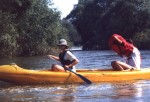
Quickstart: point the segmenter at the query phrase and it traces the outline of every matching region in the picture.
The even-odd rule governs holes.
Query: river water
[[[93,102],[125,102],[149,102],[150,94],[150,80],[141,80],[139,81],[133,81],[121,82],[108,83],[110,82],[104,83],[93,83],[92,85],[80,84],[61,84],[39,85],[24,85],[26,86],[17,85],[9,84],[11,83],[0,82],[0,102]],[[89,69],[107,69],[111,67],[110,65],[111,61],[116,60],[120,60],[120,56],[119,58],[114,52],[110,51],[72,51],[78,58],[81,62],[76,66],[79,70],[84,68]],[[0,65],[12,63],[15,63],[21,67],[29,69],[48,69],[53,63],[57,63],[57,62],[47,58],[47,56],[37,56],[35,57],[24,57],[9,59],[0,59]],[[142,68],[146,68],[150,66],[150,51],[141,51],[142,57]]]

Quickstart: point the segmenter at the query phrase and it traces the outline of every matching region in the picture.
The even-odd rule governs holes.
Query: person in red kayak
[[[58,65],[54,64],[52,65],[50,70],[55,71],[60,71],[65,72],[66,71],[65,68],[69,68],[73,71],[76,72],[75,65],[79,63],[79,60],[75,57],[76,56],[72,54],[68,49],[69,48],[67,44],[67,41],[64,39],[60,39],[59,43],[57,44],[60,50],[60,52],[59,56],[49,55],[47,56],[50,58],[61,62],[62,65]]]
[[[118,61],[112,61],[111,64],[112,68],[117,71],[128,70],[133,70],[135,69],[140,70],[141,64],[141,55],[139,50],[135,47],[131,41],[130,42],[126,42],[128,41],[126,40],[121,36],[118,34],[114,34],[110,37],[109,42],[109,44],[110,48],[114,51],[121,57],[124,59],[124,62]]]

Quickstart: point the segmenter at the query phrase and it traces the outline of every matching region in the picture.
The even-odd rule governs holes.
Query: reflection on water
[[[91,85],[73,84],[55,84],[45,85],[23,86],[10,84],[8,83],[0,82],[0,101],[3,102],[84,102],[93,102],[91,101],[98,102],[133,102],[145,102],[149,101],[150,93],[150,81],[144,80],[142,81],[127,82],[115,83],[95,83]],[[77,66],[77,68],[88,68],[90,69],[95,68],[102,69],[106,68],[110,68],[110,62],[114,60],[119,60],[120,58],[115,54],[110,51],[73,51],[74,54],[79,58],[80,62]],[[1,59],[0,64],[4,64],[15,63],[24,68],[35,69],[40,69],[49,68],[51,64],[56,63],[58,63],[54,61],[49,59],[45,56],[40,56],[36,57],[19,58],[9,59]],[[148,67],[148,66],[150,62],[148,59],[150,58],[150,52],[148,51],[142,51],[143,67]]]
[[[0,100],[4,102],[13,101],[21,101],[25,102],[30,101],[39,101],[58,102],[80,102],[84,100],[84,101],[89,102],[93,101],[95,102],[104,101],[108,102],[112,101],[116,102],[117,101],[126,102],[138,100],[138,102],[142,102],[143,98],[143,90],[141,90],[145,87],[139,86],[140,83],[136,82],[130,83],[125,83],[127,82],[119,84],[120,83],[105,83],[89,85],[90,86],[84,85],[61,85],[43,86],[17,86],[6,88],[1,90],[0,95]]]
[[[139,85],[141,84],[139,84],[135,82],[136,83],[124,83],[119,85],[119,87],[117,84],[117,87],[114,87],[114,93],[113,91],[114,95],[112,98],[118,99],[121,100],[128,98],[127,99],[134,98],[132,99],[131,100],[132,102],[135,97],[135,99],[138,98],[138,100],[143,96],[142,91],[142,87]]]
[[[150,89],[149,84],[150,86],[150,82],[148,81],[137,81],[136,82],[132,82],[112,83],[99,83],[90,85],[70,84],[58,84],[52,85],[54,84],[49,85],[45,85],[29,86],[18,86],[14,85],[1,88],[0,95],[0,101],[5,102],[26,102],[30,101],[43,102],[83,102],[81,101],[92,102],[90,101],[98,102],[102,101],[109,102],[118,102],[116,101],[123,102],[129,102],[133,101],[140,102],[145,102],[146,99],[148,102],[150,93],[148,90]]]

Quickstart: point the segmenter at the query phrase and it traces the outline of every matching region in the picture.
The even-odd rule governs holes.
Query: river
[[[147,102],[149,101],[150,93],[150,80],[142,80],[140,81],[131,81],[121,82],[108,83],[110,82],[104,83],[93,83],[92,85],[80,84],[61,84],[39,85],[23,85],[25,86],[19,85],[14,85],[9,83],[1,82],[0,83],[0,101],[3,102],[105,102]],[[120,60],[120,56],[119,58],[114,52],[110,51],[71,51],[79,58],[80,62],[76,67],[76,68],[81,69],[85,68],[88,69],[106,69],[111,67],[110,65],[111,61],[116,60]],[[10,59],[0,59],[0,65],[6,64],[15,63],[21,67],[29,69],[48,69],[54,63],[59,63],[55,61],[47,58],[47,56],[37,56],[35,57],[22,57]],[[146,68],[150,66],[150,51],[141,51],[142,57],[142,68]]]

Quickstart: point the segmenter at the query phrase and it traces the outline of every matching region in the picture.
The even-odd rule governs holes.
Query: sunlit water
[[[59,84],[41,85],[27,86],[29,85],[24,86],[14,85],[8,83],[0,82],[0,102],[149,102],[150,92],[150,81],[148,80],[142,80],[140,81],[130,81],[118,83],[95,83],[91,85],[81,84]],[[88,69],[104,69],[111,68],[110,63],[114,60],[120,60],[120,58],[116,54],[111,51],[71,51],[79,58],[80,62],[76,67],[79,69],[85,68]],[[57,62],[47,58],[47,56],[40,56],[36,57],[17,58],[13,59],[0,59],[0,65],[4,64],[15,63],[20,66],[24,68],[33,69],[48,69],[53,63],[57,63]],[[150,51],[141,51],[142,55],[142,68],[145,68],[150,66]]]

